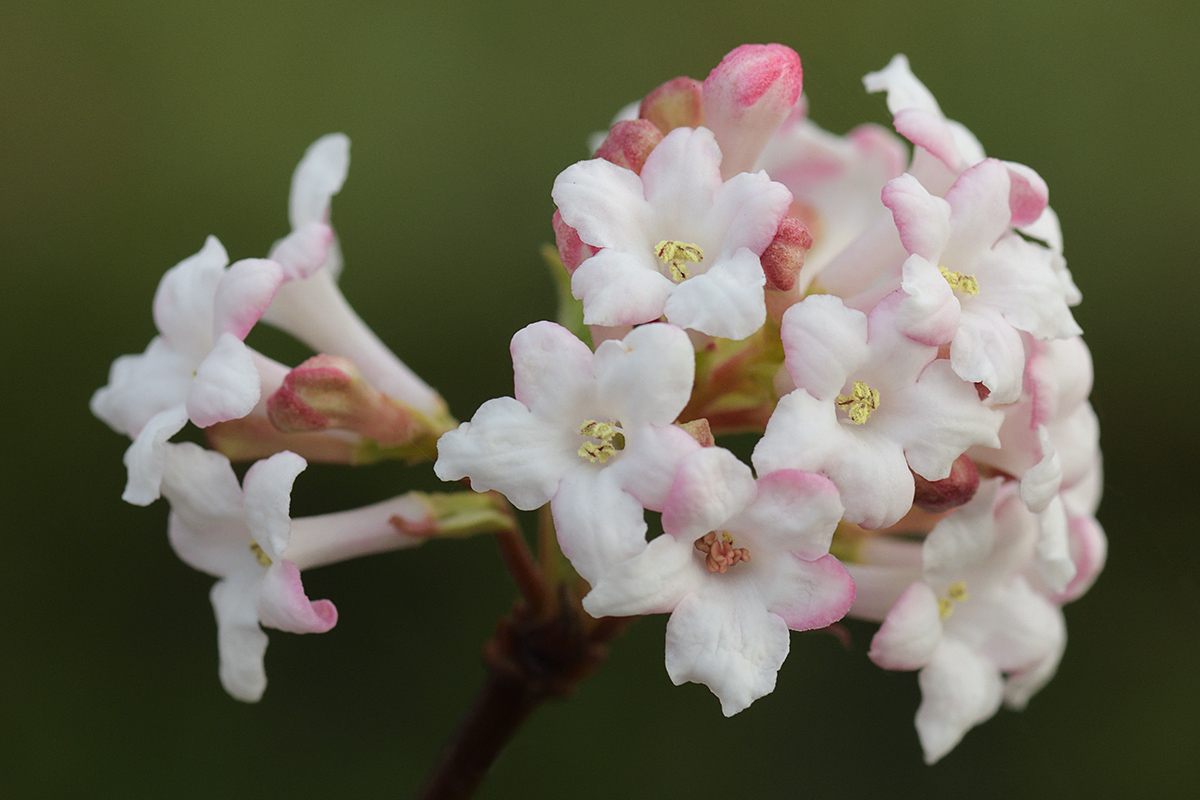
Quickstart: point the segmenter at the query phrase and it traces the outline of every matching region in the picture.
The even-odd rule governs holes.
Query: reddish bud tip
[[[973,461],[964,454],[958,457],[952,466],[950,474],[947,478],[937,481],[929,481],[914,473],[915,486],[914,505],[928,512],[944,512],[963,505],[972,499],[979,485],[979,473]]]
[[[560,212],[556,210],[552,218],[552,225],[555,235],[556,244],[562,263],[568,274],[572,274],[582,262],[596,253],[596,249],[582,242],[577,231],[563,220]]]
[[[782,221],[774,238],[761,255],[760,260],[770,288],[785,291],[791,290],[795,286],[798,275],[813,244],[813,238],[804,222],[794,217],[786,217]]]
[[[798,54],[789,47],[779,44],[744,44],[732,50],[710,74],[704,83],[705,101],[712,95],[720,95],[729,103],[745,110],[765,101],[786,113],[798,101],[802,88],[802,66]]]
[[[663,135],[678,127],[699,127],[704,124],[703,83],[682,75],[667,82],[652,91],[643,99],[639,111],[639,117],[654,124]]]
[[[639,174],[649,154],[662,140],[663,134],[655,124],[645,119],[620,121],[612,126],[606,139],[596,151],[596,157],[604,159]]]

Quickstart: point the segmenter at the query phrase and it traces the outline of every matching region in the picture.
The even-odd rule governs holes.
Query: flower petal
[[[882,201],[892,212],[896,227],[903,245],[910,254],[919,255],[931,262],[938,262],[949,239],[951,227],[951,208],[945,199],[932,196],[912,175],[906,174],[889,182],[883,189]]]
[[[754,500],[757,493],[756,484],[750,469],[727,450],[717,447],[700,448],[683,460],[670,490],[662,517],[663,531],[688,544],[709,532],[720,529]]]
[[[513,336],[510,347],[514,370],[514,396],[540,419],[569,419],[579,426],[595,405],[595,379],[592,368],[592,351],[566,328],[551,322],[541,321],[527,326]]]
[[[625,433],[625,447],[617,460],[606,467],[606,471],[624,490],[634,496],[645,508],[660,511],[664,508],[673,481],[683,459],[702,447],[693,437],[677,425],[641,426]]]
[[[309,147],[293,173],[289,203],[289,221],[294,231],[311,222],[328,222],[331,198],[341,190],[348,172],[350,139],[344,134],[334,133],[323,136]]]
[[[604,571],[582,602],[586,611],[594,617],[639,615],[671,612],[690,593],[699,589],[707,576],[705,570],[698,562],[696,551],[690,542],[678,540],[670,536],[660,536],[649,543],[641,554],[622,562]]]
[[[723,714],[728,717],[746,708],[755,700],[773,691],[777,672],[788,654],[790,642],[786,623],[777,615],[766,611],[759,598],[733,581],[722,590],[689,595],[677,606],[668,623],[666,634],[666,667],[671,680],[677,685],[687,682],[704,683],[720,698]]]
[[[942,639],[942,628],[937,597],[929,586],[921,581],[915,581],[901,594],[872,640],[868,657],[880,667],[890,670],[914,670],[922,668],[929,663]]]
[[[280,559],[265,571],[257,601],[257,613],[262,625],[294,633],[324,633],[337,623],[337,610],[329,600],[309,601],[304,591],[299,569],[290,561]]]
[[[259,625],[256,604],[259,582],[246,575],[219,581],[213,586],[210,595],[217,622],[220,665],[219,674],[223,687],[233,698],[247,702],[258,702],[267,686],[263,660],[268,639]]]
[[[737,340],[746,338],[762,327],[767,315],[763,290],[766,280],[759,258],[747,248],[741,248],[730,258],[717,264],[706,272],[695,276],[678,285],[664,304],[664,314],[671,323],[714,336]]]
[[[808,472],[786,469],[768,473],[759,478],[756,484],[757,493],[754,501],[728,522],[728,530],[736,534],[743,531],[752,534],[756,545],[767,548],[773,553],[789,553],[806,560],[817,560],[828,554],[834,530],[844,511],[836,487],[827,477]]]
[[[159,497],[166,459],[166,442],[183,428],[187,421],[187,412],[181,404],[158,413],[146,423],[125,453],[123,459],[128,471],[127,483],[121,498],[134,505],[147,506]]]
[[[961,642],[947,638],[938,648],[929,664],[920,671],[919,680],[923,699],[916,715],[916,726],[927,764],[933,764],[949,752],[962,738],[969,729],[994,715],[1001,703],[1002,685],[1000,672]]]
[[[831,625],[844,617],[852,605],[855,594],[855,584],[845,567],[831,554],[815,560],[806,560],[789,553],[780,558],[776,566],[775,575],[769,587],[765,587],[763,592],[768,610],[782,618],[789,629],[799,631],[813,630]]]
[[[186,404],[188,416],[198,427],[207,427],[218,422],[242,418],[252,411],[260,398],[261,380],[250,349],[232,333],[223,333],[209,354],[199,365],[188,393]]]
[[[564,221],[577,232],[582,241],[590,246],[633,252],[646,248],[648,235],[644,230],[653,218],[653,210],[644,193],[643,179],[633,172],[602,159],[593,159],[572,164],[555,179],[552,196]],[[661,143],[651,156],[663,147]]]
[[[244,499],[243,504],[246,523],[252,537],[272,560],[280,559],[289,542],[291,525],[290,510],[290,500],[294,480],[307,466],[305,459],[289,451],[283,451],[263,460],[258,461],[249,468],[243,480]]]
[[[591,584],[596,584],[612,567],[636,556],[644,550],[647,528],[642,507],[633,496],[622,490],[606,470],[581,466],[567,472],[551,502],[551,508],[560,547],[578,573]]]
[[[213,339],[217,340],[227,332],[239,339],[243,340],[265,312],[280,285],[284,279],[284,270],[278,263],[264,259],[243,259],[230,266],[217,285],[213,302]]]
[[[583,302],[585,324],[611,326],[639,324],[656,320],[662,315],[666,303],[676,286],[653,266],[651,254],[632,255],[615,249],[604,249],[582,263],[571,277],[572,294]]]
[[[610,340],[603,342],[596,350],[593,362],[600,408],[627,428],[643,425],[666,425],[673,422],[690,399],[694,374],[694,349],[686,333],[676,326],[665,324],[651,324],[637,327],[620,341]]]
[[[829,295],[813,295],[788,309],[782,320],[781,335],[785,352],[785,365],[796,386],[818,400],[829,401],[837,397],[849,375],[867,359],[867,317],[860,312],[845,307],[839,298]]]
[[[179,350],[191,353],[199,349],[197,356],[201,358],[211,340],[213,297],[228,261],[226,251],[216,237],[209,236],[201,250],[168,270],[161,280],[155,294],[152,308],[155,324],[166,340]]]
[[[531,511],[543,505],[554,495],[565,472],[583,461],[575,454],[582,441],[575,431],[548,426],[517,400],[505,397],[488,400],[477,410],[472,420],[445,434],[438,440],[438,458],[434,466],[435,473],[443,482],[469,478],[475,491],[498,490],[518,508]]]

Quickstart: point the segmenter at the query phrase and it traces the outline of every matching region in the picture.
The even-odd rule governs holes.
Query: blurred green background
[[[1092,593],[1066,610],[1071,642],[1057,677],[1021,714],[1002,712],[933,769],[923,766],[911,720],[920,697],[913,674],[881,672],[864,658],[871,628],[856,624],[850,652],[826,635],[796,635],[776,692],[729,721],[703,686],[672,687],[662,666],[663,618],[639,621],[573,701],[543,707],[498,763],[481,798],[932,796],[981,797],[1192,796],[1200,773],[1200,555],[1194,515],[1200,425],[1195,411],[1200,193],[1198,7],[1194,2],[905,2],[611,3],[155,2],[8,2],[0,12],[0,207],[4,228],[4,546],[0,574],[8,600],[0,643],[0,781],[7,797],[408,797],[420,783],[482,678],[477,650],[515,593],[485,537],[318,570],[305,577],[310,596],[334,599],[341,622],[326,636],[271,635],[266,698],[250,707],[227,698],[218,684],[208,578],[180,564],[166,544],[164,504],[141,510],[121,503],[123,440],[87,414],[86,401],[118,354],[141,351],[153,333],[149,304],[160,274],[216,233],[235,258],[259,256],[285,231],[289,174],[307,145],[324,132],[345,131],[353,140],[351,175],[333,213],[349,263],[341,285],[364,318],[466,418],[482,400],[512,391],[507,342],[517,328],[552,314],[552,291],[537,249],[550,238],[551,182],[618,107],[679,73],[703,78],[729,48],[746,41],[782,41],[801,52],[813,119],[835,132],[888,117],[881,97],[864,95],[859,78],[902,50],[949,114],[974,130],[991,154],[1032,165],[1047,179],[1065,230],[1069,263],[1086,299],[1076,313],[1094,353],[1108,476],[1101,519],[1111,539],[1110,565]],[[434,483],[427,470],[385,465],[357,471],[312,467],[297,481],[296,514],[342,509]],[[260,330],[251,341],[287,361],[304,357],[302,349]]]

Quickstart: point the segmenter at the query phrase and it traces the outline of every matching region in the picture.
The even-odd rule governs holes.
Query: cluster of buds
[[[798,54],[778,44],[737,47],[702,81],[675,77],[625,109],[593,143],[594,158],[567,167],[554,182],[552,266],[563,290],[559,322],[535,321],[511,339],[515,395],[489,400],[459,426],[441,399],[370,331],[336,288],[342,255],[330,223],[330,203],[346,177],[349,141],[337,133],[315,142],[294,172],[289,209],[292,230],[263,258],[229,262],[216,238],[165,274],[153,302],[158,335],[142,354],[121,357],[92,401],[92,412],[130,439],[126,500],[143,506],[164,495],[171,504],[170,542],[183,561],[220,579],[213,588],[223,684],[232,696],[255,701],[265,688],[263,627],[321,633],[337,622],[332,603],[305,597],[301,570],[450,535],[515,530],[510,508],[542,509],[579,589],[576,609],[597,618],[667,613],[666,669],[672,681],[705,683],[731,716],[773,690],[793,632],[827,628],[848,616],[880,623],[868,655],[884,669],[917,670],[923,698],[915,722],[927,761],[936,761],[1003,703],[1018,709],[1053,676],[1066,644],[1062,605],[1083,595],[1103,567],[1106,539],[1095,518],[1102,482],[1090,358],[1070,310],[1081,299],[1068,271],[1046,184],[1030,167],[989,158],[967,128],[947,118],[902,55],[864,80],[868,92],[885,92],[896,133],[868,124],[837,137],[809,121]],[[443,481],[469,480],[470,490],[434,495],[413,492],[363,508],[294,520],[289,513],[291,487],[308,460],[358,465],[385,458],[430,462]],[[259,320],[283,329],[319,354],[291,369],[248,347],[243,340]],[[749,465],[717,441],[734,433],[759,435]],[[211,449],[171,441],[189,422],[205,431]],[[256,461],[239,484],[230,461]],[[652,536],[647,511],[662,524]]]
[[[928,762],[936,761],[1003,703],[1018,709],[1053,676],[1066,642],[1061,606],[1085,593],[1103,566],[1106,540],[1094,517],[1102,488],[1097,421],[1089,403],[1092,364],[1069,308],[1081,301],[1062,254],[1061,233],[1043,180],[1027,166],[990,158],[966,127],[946,117],[902,55],[863,80],[869,92],[885,92],[897,134],[869,124],[837,137],[809,121],[797,53],[782,45],[745,45],[729,53],[704,81],[675,77],[625,109],[593,143],[595,157],[568,167],[554,181],[556,260],[570,289],[559,317],[579,324],[533,323],[512,338],[515,396],[487,401],[469,422],[441,437],[435,471],[443,480],[469,479],[474,490],[497,490],[522,510],[549,505],[561,549],[589,588],[582,606],[596,617],[667,613],[666,669],[672,681],[705,683],[730,716],[771,691],[789,647],[789,632],[825,628],[847,615],[881,623],[869,657],[884,669],[918,670],[923,697],[915,723]],[[713,439],[729,433],[759,433],[749,466]],[[662,535],[650,536],[646,511],[661,513]]]

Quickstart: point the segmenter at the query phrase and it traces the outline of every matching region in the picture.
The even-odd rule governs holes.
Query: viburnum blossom
[[[650,541],[640,554],[604,572],[582,604],[594,616],[671,613],[667,628],[666,668],[674,684],[692,681],[707,684],[719,698],[726,717],[738,712],[774,689],[776,674],[789,650],[788,631],[821,628],[843,617],[853,599],[854,587],[844,567],[827,551],[842,510],[835,486],[823,476],[791,470],[774,471],[755,481],[748,467],[725,449],[703,448],[683,460],[667,497],[662,518],[665,534]]]
[[[545,251],[559,290],[558,322],[535,321],[511,337],[514,395],[487,400],[460,426],[437,391],[410,370],[353,310],[336,284],[343,253],[330,224],[331,202],[347,178],[350,140],[332,133],[311,145],[292,176],[288,233],[262,258],[229,263],[216,238],[165,275],[154,300],[157,336],[143,354],[118,358],[91,409],[115,429],[132,437],[126,500],[147,505],[162,491],[171,504],[170,541],[181,559],[213,576],[222,683],[237,699],[257,700],[265,689],[263,627],[321,633],[337,622],[333,604],[305,596],[301,570],[451,535],[492,532],[521,594],[484,649],[489,681],[457,744],[508,735],[543,698],[566,695],[602,660],[605,647],[635,615],[669,613],[664,660],[671,681],[705,683],[731,716],[772,691],[795,632],[825,628],[848,616],[879,623],[868,655],[884,669],[917,671],[922,697],[915,724],[928,763],[937,761],[1003,704],[1018,710],[1054,676],[1067,643],[1062,605],[1083,596],[1103,569],[1108,543],[1096,516],[1104,484],[1098,420],[1090,404],[1092,361],[1070,309],[1082,300],[1063,257],[1063,235],[1044,180],[1028,166],[988,157],[976,136],[946,115],[901,55],[863,81],[869,92],[885,92],[897,134],[870,123],[839,137],[810,121],[799,56],[786,46],[749,44],[733,49],[704,80],[674,76],[625,108],[592,143],[593,157],[568,166],[554,181],[553,247]],[[358,509],[291,521],[290,497],[305,457],[346,466],[388,459],[432,464],[435,476],[471,489],[444,495],[411,493]],[[319,351],[293,368],[251,350],[241,341],[260,317]],[[434,787],[482,770],[469,747],[451,747]],[[191,419],[219,452],[168,441]],[[512,508],[540,511],[535,557]],[[749,465],[738,458],[730,434],[756,436]],[[252,462],[240,487],[229,459]]]
[[[679,460],[700,446],[686,431],[671,425],[685,405],[692,387],[693,347],[682,329],[664,323],[639,327],[622,339],[603,342],[594,354],[569,331],[553,323],[537,322],[518,332],[512,339],[515,396],[488,400],[467,423],[440,438],[435,473],[444,480],[468,478],[475,490],[496,489],[520,509],[535,509],[550,501],[563,549],[581,575],[589,579],[640,551],[647,530],[642,507],[663,507]]]
[[[885,669],[922,670],[919,678],[923,699],[915,720],[927,762],[938,761],[973,726],[993,716],[1004,699],[1019,708],[1054,675],[1065,645],[1065,624],[1058,606],[1037,592],[1020,573],[1031,557],[1037,536],[1035,520],[1011,488],[995,478],[982,484],[974,500],[937,524],[916,553],[915,566],[897,565],[896,549],[917,546],[895,543],[885,565],[860,564],[849,567],[859,588],[859,599],[850,613],[870,619],[891,605],[871,645],[870,658]],[[898,586],[906,586],[898,597],[890,593]]]
[[[837,297],[816,295],[796,304],[785,314],[781,331],[788,373],[796,389],[781,399],[754,453],[754,464],[761,472],[788,468],[824,472],[839,486],[848,521],[872,529],[895,524],[912,505],[914,489],[913,472],[933,482],[948,477],[954,460],[974,444],[998,444],[997,434],[1002,416],[982,403],[974,387],[960,380],[938,355],[938,348],[921,344],[900,334],[895,325],[896,307],[902,300],[897,294],[882,302],[868,316],[844,306]]]
[[[772,240],[791,203],[791,193],[762,173],[740,173],[722,182],[720,150],[712,133],[704,128],[678,128],[667,135],[646,160],[640,175],[603,159],[580,162],[564,171],[555,182],[553,196],[564,221],[578,232],[581,241],[599,250],[573,271],[572,292],[583,301],[584,323],[611,326],[641,323],[664,317],[671,323],[712,335],[741,340],[762,326],[766,313],[763,289],[766,279],[758,258]]]
[[[227,253],[215,237],[209,237],[201,251],[167,271],[161,280],[153,302],[153,317],[159,333],[141,355],[122,356],[113,363],[108,384],[93,395],[90,410],[117,431],[135,439],[124,457],[130,474],[123,498],[136,505],[147,505],[158,497],[163,467],[163,444],[182,429],[189,419],[200,428],[247,415],[260,398],[260,380],[253,352],[242,341],[261,316],[284,278],[283,268],[272,260],[246,259],[229,266]]]

